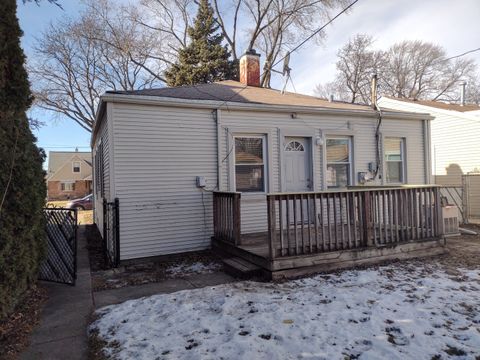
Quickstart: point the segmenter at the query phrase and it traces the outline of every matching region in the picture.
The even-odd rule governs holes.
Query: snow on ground
[[[460,270],[454,274],[448,274],[436,266],[417,263],[403,263],[365,270],[344,271],[338,274],[322,275],[278,284],[272,283],[242,282],[149,297],[103,308],[98,311],[99,318],[91,326],[107,344],[106,352],[120,359],[359,359],[473,359],[480,355],[480,270]]]
[[[220,263],[214,262],[209,263],[201,262],[196,262],[192,263],[180,263],[175,265],[169,266],[166,270],[166,275],[169,277],[175,277],[188,275],[195,274],[210,273],[215,272],[221,270],[222,266]]]

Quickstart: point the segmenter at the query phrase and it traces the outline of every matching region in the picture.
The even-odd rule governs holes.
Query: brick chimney
[[[260,87],[260,54],[257,54],[254,49],[249,49],[240,59],[240,63],[239,67],[240,71],[240,82],[245,85],[252,86]]]

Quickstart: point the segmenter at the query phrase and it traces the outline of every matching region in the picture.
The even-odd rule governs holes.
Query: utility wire
[[[319,33],[334,21],[340,16],[350,9],[355,4],[360,0],[354,0],[352,3],[343,9],[326,23],[322,26],[316,30],[310,35],[291,50],[289,52],[290,54],[298,50],[302,46]],[[226,100],[224,100],[222,104],[219,105],[219,108],[228,103],[232,99],[240,94],[243,90],[247,88],[247,85],[244,85],[239,91]],[[266,73],[264,72],[270,71],[282,61],[287,57],[287,54],[281,58],[277,61],[267,70],[262,72],[259,77],[261,77]]]
[[[479,51],[480,51],[480,46],[479,48],[473,49],[457,55],[444,59],[438,61],[433,63],[434,65],[440,63],[444,62],[457,58],[462,57],[471,53],[473,53]]]

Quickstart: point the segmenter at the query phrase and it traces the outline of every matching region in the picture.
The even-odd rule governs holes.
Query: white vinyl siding
[[[217,183],[217,162],[216,127],[213,115],[211,110],[189,109],[121,104],[114,103],[113,108],[114,127],[115,195],[120,201],[120,216],[121,260],[127,259],[154,256],[206,249],[210,246],[210,239],[213,230],[212,207],[212,193],[195,187],[195,176],[204,176],[207,181],[207,190],[213,190]]]
[[[315,138],[322,137],[342,136],[346,132],[352,140],[352,164],[351,177],[352,185],[357,185],[356,179],[358,171],[367,172],[369,162],[375,162],[375,132],[377,120],[375,117],[353,117],[337,115],[297,114],[297,119],[292,119],[290,113],[231,111],[222,110],[220,118],[221,150],[220,159],[222,159],[220,184],[223,184],[221,190],[227,190],[234,191],[232,177],[234,173],[232,169],[234,162],[233,154],[229,153],[235,133],[242,132],[267,134],[269,165],[267,181],[270,186],[268,192],[282,192],[280,151],[285,146],[283,136],[311,136],[313,140],[313,157],[314,191],[326,190],[325,177],[322,170],[326,167],[324,152],[326,141],[322,146],[315,145]],[[425,162],[423,130],[423,120],[384,119],[380,130],[389,133],[398,133],[407,140],[407,158],[408,184],[425,184]],[[267,215],[266,196],[261,194],[242,193],[241,225],[243,233],[253,233],[267,230]],[[384,184],[381,174],[375,181],[366,183],[370,186]]]
[[[201,109],[120,103],[107,103],[108,115],[101,127],[97,141],[101,138],[104,145],[105,167],[105,196],[109,201],[118,196],[120,203],[120,260],[171,254],[206,249],[210,247],[210,239],[213,234],[212,203],[211,190],[217,189],[217,182],[221,191],[235,191],[234,138],[241,135],[263,136],[264,141],[265,191],[270,192],[283,192],[281,157],[285,144],[285,137],[292,136],[310,137],[312,141],[313,190],[318,191],[326,188],[324,168],[326,168],[325,145],[316,145],[316,139],[340,135],[346,131],[352,139],[352,184],[356,185],[356,172],[367,171],[369,162],[375,161],[375,138],[376,118],[338,115],[299,114],[293,120],[291,114],[260,111],[220,110],[217,117],[218,127],[212,109]],[[424,183],[424,150],[422,121],[384,119],[381,131],[394,132],[400,131],[407,140],[408,183]],[[267,210],[265,193],[243,192],[242,197],[242,232],[249,233],[267,230]],[[196,176],[204,176],[207,181],[206,190],[195,187]],[[97,214],[101,207],[101,200],[96,197],[96,221],[103,220]],[[382,185],[382,179],[378,179],[369,185]]]
[[[430,122],[431,132],[431,160],[432,166],[431,171],[434,176],[432,179],[435,183],[443,185],[458,186],[462,185],[461,175],[471,172],[480,171],[480,143],[478,140],[478,134],[480,134],[480,119],[466,113],[462,113],[453,111],[441,110],[430,107],[387,98],[382,98],[380,102],[382,106],[393,109],[426,113],[430,113],[435,119]]]
[[[110,125],[106,118],[104,118],[98,133],[93,149],[92,180],[95,203],[94,209],[95,221],[102,235],[103,233],[103,198],[105,198],[109,201],[111,201],[110,182],[110,149],[109,145],[111,141],[109,138],[108,127]],[[99,169],[96,168],[95,164],[98,164],[99,156],[103,162],[103,175],[98,173]],[[103,178],[103,191],[97,187],[100,185],[95,181],[96,177]],[[101,153],[98,151],[100,142],[103,145],[99,148],[103,151]]]

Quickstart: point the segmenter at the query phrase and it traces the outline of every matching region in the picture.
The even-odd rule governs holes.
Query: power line
[[[360,0],[354,0],[351,4],[346,7],[334,17],[321,27],[315,31],[308,37],[295,47],[294,49],[290,50],[290,54],[296,51],[302,46],[316,35],[322,31],[323,29],[329,25],[340,16],[347,11]],[[273,65],[272,65],[271,69],[277,65],[286,58],[287,55],[285,55]]]
[[[445,59],[440,60],[436,62],[433,63],[435,64],[444,62],[457,58],[462,57],[471,53],[473,53],[479,51],[480,51],[480,48],[476,48],[465,52],[458,55],[453,56]]]
[[[289,51],[289,55],[290,54],[296,51],[307,42],[329,25],[340,16],[347,11],[360,0],[354,0],[352,3],[343,9],[326,23],[314,32],[295,47]],[[240,94],[243,90],[247,88],[247,85],[244,85],[240,90],[222,103],[219,108],[228,103],[232,99]],[[277,65],[287,57],[287,54],[272,65],[269,70],[263,71],[260,75],[260,77],[264,75],[266,71],[270,71]]]

